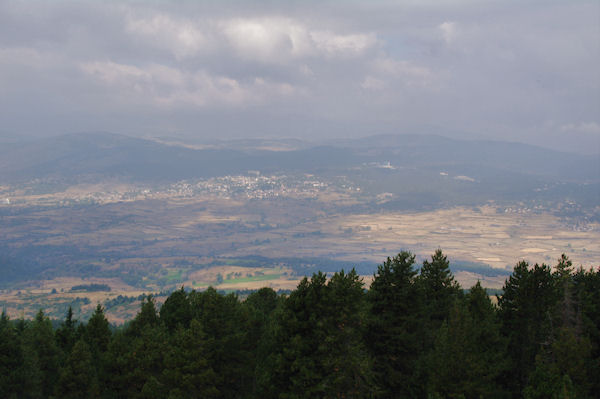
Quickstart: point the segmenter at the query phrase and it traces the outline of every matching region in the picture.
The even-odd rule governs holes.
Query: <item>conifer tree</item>
[[[80,339],[74,345],[60,374],[56,388],[56,393],[57,397],[68,399],[84,398],[94,398],[99,396],[99,387],[95,369],[94,367],[91,353],[87,344],[84,340]]]
[[[322,382],[327,388],[327,395],[331,397],[358,398],[367,397],[373,389],[372,363],[364,342],[365,296],[363,288],[364,283],[353,268],[349,273],[344,273],[344,269],[334,274],[327,284],[326,312],[323,316],[327,332],[324,344],[329,348],[329,353],[323,360],[326,373]]]
[[[472,352],[472,345],[469,327],[472,321],[464,305],[457,301],[450,313],[449,318],[445,320],[437,332],[433,350],[427,356],[427,366],[430,371],[429,376],[429,385],[428,390],[445,398],[459,397],[462,393],[466,397],[474,397],[467,395],[466,386],[470,381],[469,371],[473,366],[474,357]]]
[[[328,373],[322,361],[328,354],[328,349],[325,344],[326,334],[321,316],[325,314],[326,290],[326,276],[322,273],[313,274],[311,279],[304,278],[286,300],[281,311],[277,315],[277,325],[274,333],[275,349],[271,359],[269,371],[271,392],[268,397],[297,398],[327,397],[326,387],[322,385],[323,376]]]
[[[416,280],[417,287],[423,299],[423,307],[420,315],[422,324],[419,333],[421,353],[417,365],[417,375],[416,379],[421,389],[425,389],[430,373],[435,372],[427,367],[427,361],[433,348],[438,331],[444,322],[449,316],[454,303],[462,296],[462,290],[452,275],[447,257],[442,253],[441,249],[437,249],[430,260],[424,260],[420,273]],[[422,390],[419,396],[423,395]]]
[[[39,368],[40,381],[43,396],[48,398],[53,392],[55,384],[58,376],[60,351],[56,344],[53,327],[49,319],[45,316],[43,311],[40,309],[31,325],[27,330],[25,345],[29,346],[30,349],[35,358],[32,358],[32,366],[36,363]],[[37,374],[35,370],[32,370],[33,374]]]
[[[104,397],[125,397],[126,388],[133,385],[129,379],[130,368],[129,355],[132,349],[135,336],[129,332],[127,328],[124,330],[117,330],[113,336],[109,345],[106,356],[105,379],[100,381],[102,393]]]
[[[472,321],[471,330],[472,341],[475,346],[479,363],[482,367],[478,370],[473,370],[472,374],[480,388],[483,397],[506,397],[506,393],[500,381],[501,376],[509,368],[509,363],[506,357],[507,340],[501,335],[501,325],[497,311],[486,291],[478,281],[469,291],[465,297],[465,301]]]
[[[423,329],[422,322],[422,298],[415,282],[417,272],[414,268],[415,256],[405,251],[392,258],[388,258],[377,270],[368,293],[369,312],[366,342],[373,357],[373,367],[378,388],[378,396],[387,398],[392,397],[404,398],[416,397],[422,389],[417,382],[415,377],[417,361],[422,348],[420,338]]]
[[[43,376],[37,351],[32,347],[29,336],[25,336],[22,342],[23,364],[19,371],[23,383],[20,397],[27,398],[41,398],[45,397],[43,391]]]
[[[510,361],[510,366],[504,377],[504,383],[511,391],[514,398],[520,396],[528,383],[529,376],[535,367],[535,359],[543,343],[548,343],[552,312],[557,302],[557,292],[555,283],[548,266],[535,264],[531,271],[527,262],[523,261],[516,265],[512,274],[506,282],[503,288],[503,294],[499,299],[499,316],[502,323],[502,331],[507,340],[507,354]]]
[[[573,276],[573,296],[576,300],[577,312],[577,327],[580,333],[589,339],[590,343],[590,354],[586,365],[587,373],[587,379],[590,384],[589,392],[600,392],[600,381],[597,377],[600,373],[600,294],[600,267],[595,270],[591,269],[587,271],[580,268]]]
[[[99,303],[85,327],[85,339],[89,346],[93,357],[96,359],[107,350],[111,337],[111,333],[109,323],[104,314],[104,309]]]
[[[105,316],[103,308],[99,303],[94,312],[85,326],[81,328],[80,334],[86,342],[92,357],[92,362],[98,379],[102,383],[111,377],[107,375],[106,369],[107,367],[107,353],[112,334],[110,330],[109,323]]]
[[[73,313],[72,308],[73,307],[69,306],[65,319],[61,325],[56,331],[56,338],[58,345],[65,355],[67,357],[75,343],[77,337],[76,332],[76,328],[77,321],[73,317]]]
[[[275,345],[270,371],[272,389],[269,397],[294,398],[331,397],[361,398],[366,397],[372,392],[371,364],[363,339],[364,302],[363,283],[354,270],[349,273],[340,272],[334,274],[328,283],[324,273],[314,274],[310,280],[303,279],[296,290],[292,292],[276,315],[278,321],[274,337]]]
[[[244,392],[250,390],[253,383],[254,367],[252,363],[251,345],[248,339],[249,315],[247,309],[242,306],[236,295],[232,294],[224,295],[220,294],[212,287],[203,292],[191,292],[189,298],[193,318],[200,322],[206,335],[207,356],[210,366],[216,374],[215,384],[222,398],[235,397],[238,392]]]
[[[3,311],[0,317],[0,397],[5,398],[17,397],[22,392],[22,384],[24,383],[22,371],[24,360],[19,338],[4,311]]]
[[[283,301],[272,288],[265,287],[249,295],[247,299],[243,302],[243,306],[247,309],[249,316],[248,342],[254,349],[252,350],[253,378],[251,390],[256,397],[260,397],[264,389],[264,385],[266,378],[267,359],[273,348],[273,343],[271,331],[273,314]]]
[[[192,310],[188,296],[183,287],[180,289],[175,291],[169,296],[160,309],[160,321],[166,326],[169,331],[175,331],[179,324],[185,328],[188,327],[192,317]]]
[[[495,310],[485,291],[478,282],[469,292],[463,300],[456,300],[449,317],[437,332],[434,348],[428,359],[429,372],[429,387],[430,393],[450,398],[463,396],[467,398],[503,398],[505,394],[498,384],[497,379],[500,373],[506,367],[503,358],[503,341],[500,335],[500,327],[496,319]]]
[[[134,336],[139,336],[142,330],[146,328],[152,328],[158,325],[159,321],[159,316],[156,307],[155,301],[151,294],[142,300],[140,312],[136,316],[129,325],[127,329],[127,334]]]
[[[559,396],[568,386],[563,383],[569,380],[576,397],[587,398],[591,390],[590,381],[596,378],[589,375],[588,370],[594,364],[591,357],[592,345],[589,337],[584,330],[582,308],[580,300],[575,293],[575,287],[572,264],[570,260],[563,254],[560,259],[553,274],[558,300],[553,312],[549,326],[547,340],[542,343],[540,350],[536,356],[535,369],[530,378],[529,383],[525,391],[529,397],[542,397],[546,395]]]
[[[441,249],[437,249],[431,257],[431,261],[425,260],[418,277],[417,282],[424,296],[426,305],[425,311],[429,323],[428,330],[433,332],[439,328],[444,320],[447,318],[455,300],[460,297],[461,291],[450,270],[449,263],[446,256],[442,253]]]
[[[107,368],[109,377],[103,382],[112,397],[138,398],[152,397],[157,398],[166,397],[168,390],[161,381],[164,368],[164,356],[169,350],[169,335],[163,325],[158,325],[154,327],[148,327],[141,329],[139,334],[133,336],[123,333],[117,333],[109,345]]]
[[[219,397],[219,393],[215,386],[215,373],[209,365],[206,353],[207,352],[205,334],[199,321],[194,319],[190,323],[189,330],[180,326],[171,337],[169,347],[165,355],[164,362],[165,368],[162,374],[162,380],[169,392],[169,397],[188,398],[214,398]]]
[[[535,368],[531,374],[528,383],[523,392],[525,398],[530,399],[557,398],[589,398],[589,385],[587,381],[586,363],[589,356],[590,345],[587,339],[578,339],[572,329],[566,328],[561,328],[559,334],[549,347],[542,348],[536,357]]]

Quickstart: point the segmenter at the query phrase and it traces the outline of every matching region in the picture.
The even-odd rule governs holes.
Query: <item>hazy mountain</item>
[[[589,156],[556,151],[521,143],[483,140],[458,140],[436,135],[378,135],[359,139],[338,141],[338,145],[354,149],[359,153],[368,153],[372,155],[388,156],[390,161],[398,164],[423,166],[432,165],[467,165],[487,167],[527,174],[545,176],[576,181],[598,181],[600,177],[600,156]]]
[[[61,275],[93,275],[102,271],[104,277],[121,277],[139,284],[150,268],[166,284],[160,271],[145,264],[118,264],[118,270],[111,269],[119,259],[133,257],[148,259],[164,256],[227,256],[236,251],[243,256],[259,254],[276,258],[283,252],[310,250],[327,238],[345,242],[360,231],[341,224],[333,233],[315,224],[325,215],[332,216],[432,211],[457,207],[478,209],[482,205],[494,204],[493,209],[501,214],[510,209],[526,212],[544,212],[572,220],[571,226],[599,221],[600,186],[599,159],[554,151],[517,143],[450,139],[434,135],[382,135],[353,140],[341,140],[313,143],[297,140],[242,140],[207,143],[178,143],[136,138],[107,133],[65,135],[53,138],[7,142],[0,144],[0,187],[2,191],[0,217],[4,229],[0,235],[0,267],[4,268],[4,281],[24,279],[41,273]],[[107,183],[96,192],[78,193],[85,185],[70,193],[66,188],[74,183]],[[237,178],[198,182],[192,180],[230,175],[248,175],[248,171],[261,171],[262,179]],[[341,249],[322,249],[325,258],[345,257],[348,246]],[[130,191],[115,188],[122,182],[144,183]],[[187,200],[173,205],[168,198],[183,198]],[[95,262],[101,262],[107,269],[96,270]],[[131,266],[136,273],[123,272]],[[182,179],[196,184],[179,184]]]
[[[130,180],[151,181],[176,180],[241,173],[251,170],[274,172],[300,171],[309,173],[327,169],[338,170],[373,162],[389,163],[395,167],[435,169],[455,169],[473,175],[486,171],[498,174],[507,173],[545,178],[554,181],[597,182],[600,178],[600,158],[563,153],[524,144],[492,141],[474,141],[456,140],[434,135],[394,135],[376,136],[353,140],[328,141],[327,145],[314,146],[297,140],[261,140],[221,142],[213,148],[197,149],[108,133],[91,133],[66,135],[53,138],[7,143],[0,145],[0,182],[15,182],[46,178],[69,179],[86,177],[103,178],[121,178]]]

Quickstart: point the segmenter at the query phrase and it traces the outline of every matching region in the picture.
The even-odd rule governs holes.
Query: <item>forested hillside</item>
[[[10,320],[3,314],[0,323],[0,397],[113,398],[520,398],[593,398],[600,390],[600,270],[576,270],[564,255],[555,267],[518,263],[503,287],[503,294],[494,304],[479,283],[465,291],[455,281],[446,258],[439,249],[418,268],[413,255],[405,251],[379,265],[371,286],[367,288],[355,271],[334,273],[330,278],[320,272],[304,280],[286,297],[266,287],[241,300],[233,294],[224,295],[211,288],[204,291],[176,290],[159,309],[152,296],[144,299],[137,317],[121,327],[111,328],[100,304],[88,322],[77,322],[70,311],[56,329],[41,309],[34,320]]]

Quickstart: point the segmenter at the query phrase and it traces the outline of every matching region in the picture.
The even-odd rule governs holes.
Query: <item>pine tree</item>
[[[192,310],[188,296],[183,287],[180,289],[175,291],[169,296],[160,309],[160,321],[166,326],[169,331],[174,331],[180,325],[185,328],[189,327],[189,324],[192,318]]]
[[[426,312],[429,323],[428,330],[434,331],[441,326],[442,322],[447,318],[455,300],[460,297],[461,291],[450,270],[449,263],[446,257],[439,248],[431,257],[431,261],[425,260],[418,277],[417,282],[425,298],[426,306]]]
[[[22,369],[24,361],[20,341],[14,329],[4,311],[3,311],[0,317],[0,397],[5,398],[16,398],[21,392],[22,385],[24,382],[22,374]]]
[[[551,322],[549,326],[547,339],[542,345],[535,362],[535,369],[529,381],[526,392],[529,397],[542,397],[547,394],[558,398],[567,387],[563,381],[570,381],[576,397],[585,398],[591,391],[590,381],[596,378],[588,375],[588,369],[592,360],[591,355],[592,347],[589,336],[584,332],[582,309],[579,298],[575,294],[575,286],[571,261],[563,254],[560,258],[553,276],[557,295],[559,299],[551,314]]]
[[[422,390],[425,386],[432,371],[426,364],[434,345],[438,331],[449,316],[455,301],[461,298],[462,290],[452,275],[447,258],[439,248],[431,257],[431,261],[424,260],[420,274],[416,279],[416,285],[423,299],[423,306],[421,316],[422,322],[419,334],[420,341],[419,345],[423,354],[417,363],[417,381]],[[423,395],[422,391],[419,395]]]
[[[151,294],[142,300],[140,312],[136,316],[129,325],[127,329],[127,334],[134,336],[139,336],[142,330],[146,328],[151,328],[157,326],[160,320],[159,321],[158,311],[157,313],[155,301]]]
[[[162,380],[165,386],[169,391],[169,397],[188,398],[214,398],[219,397],[219,393],[214,384],[216,375],[209,365],[206,355],[207,350],[205,338],[205,334],[199,321],[193,319],[188,330],[180,326],[171,337],[170,344],[164,360],[165,368],[162,374]]]
[[[73,313],[72,308],[73,307],[69,306],[65,319],[61,325],[56,331],[56,335],[57,343],[60,348],[67,357],[70,352],[72,348],[75,343],[77,337],[76,334],[76,328],[77,321],[73,317]]]
[[[363,287],[364,283],[353,268],[347,275],[343,270],[333,275],[327,285],[326,312],[323,316],[327,332],[324,344],[329,348],[329,354],[323,359],[324,367],[327,373],[323,379],[323,385],[327,387],[327,396],[332,397],[355,398],[365,398],[372,390],[373,386],[372,363],[364,342],[365,296]]]
[[[99,387],[95,369],[93,363],[92,356],[88,346],[84,340],[80,339],[74,346],[61,372],[56,388],[56,395],[61,398],[69,399],[82,398],[80,399],[99,397]]]
[[[220,295],[214,288],[210,288],[203,292],[191,292],[189,298],[193,318],[200,322],[206,335],[206,353],[210,366],[216,374],[215,384],[222,397],[235,397],[240,392],[250,392],[253,383],[254,367],[252,360],[252,348],[249,341],[248,331],[250,322],[247,308],[243,307],[235,294]]]
[[[84,337],[89,346],[95,361],[107,350],[111,337],[111,333],[109,323],[104,314],[104,309],[99,303],[85,327]]]
[[[31,325],[26,331],[26,338],[25,343],[30,349],[34,358],[32,358],[32,367],[36,362],[39,369],[39,374],[41,378],[41,387],[43,396],[47,397],[53,392],[58,376],[60,351],[56,344],[53,327],[50,321],[40,309]],[[30,371],[37,374],[35,370]]]
[[[550,346],[542,349],[536,357],[535,368],[531,374],[528,383],[523,392],[523,396],[527,399],[562,398],[588,398],[589,385],[586,380],[586,361],[589,357],[589,340],[577,338],[571,328],[561,328],[558,336]]]
[[[327,334],[322,317],[325,312],[325,303],[327,299],[326,288],[326,276],[320,272],[313,275],[311,279],[304,278],[286,300],[281,310],[277,315],[277,324],[274,333],[275,349],[269,364],[269,385],[271,391],[268,397],[277,398],[303,398],[326,397],[326,387],[322,385],[323,376],[328,373],[322,360],[327,356],[329,351],[325,343]]]
[[[422,298],[415,282],[417,272],[414,268],[415,256],[408,252],[401,252],[395,257],[387,259],[377,270],[367,296],[369,307],[368,327],[366,338],[366,342],[373,357],[373,366],[380,397],[392,397],[403,398],[416,397],[422,390],[415,378],[417,360],[422,350],[420,336],[423,330],[422,319]]]
[[[244,302],[245,306],[250,306],[257,311],[266,318],[274,311],[277,306],[278,302],[278,295],[273,289],[268,287],[264,287],[255,292],[251,293]]]
[[[110,378],[106,371],[107,365],[107,356],[108,348],[112,335],[108,321],[105,316],[103,308],[99,303],[94,312],[85,326],[81,328],[80,334],[86,342],[91,353],[93,365],[98,379],[102,386],[106,380]]]
[[[282,300],[273,289],[265,287],[249,295],[247,299],[242,304],[247,310],[249,317],[248,342],[253,349],[251,354],[252,358],[253,370],[252,392],[255,397],[261,397],[264,391],[264,385],[267,379],[267,359],[273,348],[273,343],[271,331],[272,317]]]
[[[116,331],[112,338],[107,351],[105,373],[106,379],[100,382],[102,390],[102,397],[113,398],[126,397],[127,388],[133,385],[129,378],[129,374],[131,370],[132,365],[129,361],[130,353],[132,349],[135,336],[129,333],[128,329]]]
[[[364,299],[363,284],[357,273],[353,270],[347,274],[342,271],[333,275],[329,282],[323,273],[315,273],[310,280],[304,278],[295,291],[291,293],[275,316],[277,321],[274,333],[274,352],[270,360],[270,394],[265,397],[298,398],[333,398],[337,397],[358,398],[368,397],[372,390],[371,363],[364,342]]]
[[[463,396],[467,398],[499,398],[504,397],[504,393],[497,383],[497,378],[506,365],[503,359],[503,341],[500,335],[500,326],[496,319],[495,310],[485,291],[478,282],[469,292],[463,300],[456,300],[449,317],[438,331],[433,351],[428,360],[428,367],[432,371],[429,375],[429,392],[450,398]]]
[[[143,398],[148,397],[159,398],[166,397],[168,392],[161,380],[164,369],[164,356],[169,350],[169,335],[163,325],[141,329],[139,335],[134,335],[118,332],[111,341],[107,357],[107,377],[103,383],[106,387],[107,397]]]
[[[22,341],[23,364],[19,371],[21,380],[23,381],[20,397],[27,398],[39,398],[46,397],[43,392],[43,376],[37,351],[31,344],[29,334],[29,330]]]
[[[573,284],[572,291],[576,302],[577,312],[577,316],[576,325],[579,333],[589,339],[590,343],[590,354],[586,366],[587,374],[587,381],[590,383],[589,392],[600,392],[600,381],[597,377],[600,373],[600,294],[600,267],[595,270],[591,269],[586,271],[581,268],[573,275]]]
[[[473,397],[467,395],[466,386],[470,381],[469,370],[473,365],[472,343],[469,328],[472,321],[464,304],[456,302],[449,316],[437,332],[433,350],[427,355],[427,366],[429,371],[429,385],[428,390],[445,398],[456,398],[462,394],[466,397]]]
[[[472,392],[476,392],[475,396],[488,398],[501,397],[506,397],[506,392],[501,383],[500,379],[509,366],[506,354],[507,340],[501,335],[501,324],[497,313],[497,309],[492,303],[486,291],[478,281],[469,291],[465,297],[466,306],[472,321],[470,328],[471,341],[474,346],[474,363],[480,367],[473,367],[470,371]]]
[[[521,395],[528,382],[529,376],[535,367],[535,359],[542,345],[548,342],[551,320],[551,313],[557,302],[557,291],[549,266],[536,264],[530,271],[528,263],[523,261],[516,265],[512,274],[506,282],[503,288],[503,294],[499,299],[499,316],[502,323],[502,331],[507,340],[507,354],[510,361],[510,368],[504,376],[504,383],[512,392],[513,398]]]

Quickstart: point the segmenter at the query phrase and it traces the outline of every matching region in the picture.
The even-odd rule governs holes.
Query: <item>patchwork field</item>
[[[138,312],[142,298],[149,293],[154,296],[159,305],[167,298],[167,292],[144,290],[125,284],[119,278],[86,278],[60,277],[48,280],[31,281],[18,290],[0,290],[0,307],[12,318],[31,317],[40,309],[53,318],[62,319],[68,307],[72,306],[76,318],[86,318],[92,313],[98,304],[102,304],[110,321],[119,324],[131,319]],[[221,291],[234,292],[257,289],[267,286],[277,290],[293,290],[300,281],[300,277],[288,276],[291,270],[282,268],[264,268],[233,266],[217,266],[204,269],[189,274],[186,279],[181,279],[181,270],[177,275],[178,286],[200,290],[205,289],[211,286]],[[73,286],[100,284],[109,286],[110,290],[91,292],[83,290],[72,290]]]
[[[589,224],[584,232],[567,225],[558,218],[548,214],[517,214],[511,213],[499,214],[494,207],[481,207],[474,209],[457,208],[430,212],[404,214],[400,213],[354,215],[334,218],[320,221],[318,225],[326,235],[336,238],[328,242],[332,247],[343,240],[344,244],[359,249],[362,245],[363,251],[357,254],[366,257],[379,257],[400,246],[422,255],[430,254],[437,248],[442,248],[450,258],[485,263],[495,268],[511,269],[521,258],[533,262],[552,264],[563,252],[571,257],[576,264],[586,266],[597,266],[600,258],[600,233],[598,224]],[[354,259],[359,259],[355,252]]]
[[[329,272],[356,267],[368,285],[377,264],[404,249],[416,253],[419,264],[439,247],[448,255],[457,279],[465,288],[480,280],[488,288],[501,288],[506,277],[519,260],[553,265],[563,252],[576,264],[588,268],[600,264],[600,225],[591,222],[579,223],[537,210],[501,207],[492,203],[479,207],[460,207],[420,212],[405,212],[374,209],[352,197],[325,192],[309,198],[244,199],[213,195],[187,197],[178,195],[169,197],[73,206],[52,205],[4,206],[0,218],[0,249],[16,266],[9,270],[14,281],[0,286],[0,305],[12,317],[31,316],[41,307],[54,317],[61,318],[69,304],[75,306],[78,317],[86,317],[99,302],[105,306],[110,319],[118,323],[134,315],[144,294],[154,293],[160,303],[171,290],[183,286],[192,289],[204,289],[210,286],[227,291],[242,291],[268,286],[278,290],[292,290],[302,277],[318,270]],[[111,290],[89,292],[71,290],[75,285],[106,284]]]

